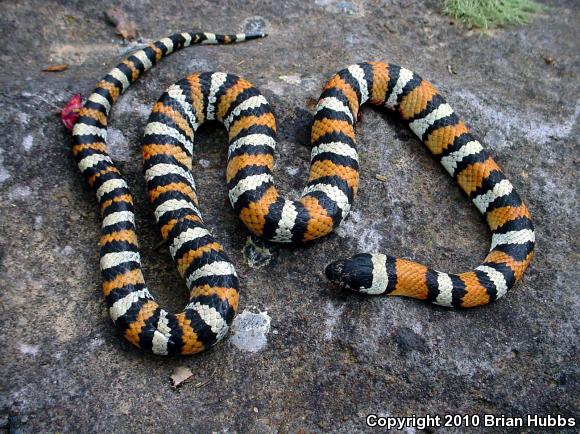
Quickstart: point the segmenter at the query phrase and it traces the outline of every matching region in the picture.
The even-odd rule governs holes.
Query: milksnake
[[[354,132],[360,108],[365,102],[397,111],[438,159],[486,218],[492,233],[492,249],[482,265],[470,272],[455,275],[438,272],[411,261],[378,254],[362,254],[330,264],[325,271],[329,280],[363,293],[401,295],[427,300],[444,306],[467,307],[482,305],[501,297],[521,276],[533,256],[534,232],[529,211],[495,162],[431,84],[405,68],[375,61],[352,65],[333,76],[324,87],[316,108],[311,133],[312,154],[309,180],[299,201],[286,200],[276,190],[273,175],[276,123],[269,104],[257,89],[240,77],[222,72],[194,73],[170,86],[153,107],[142,141],[145,177],[156,220],[190,292],[190,300],[182,313],[172,314],[158,306],[144,283],[136,234],[133,200],[126,182],[106,151],[107,120],[111,107],[126,88],[166,55],[193,44],[226,44],[264,37],[264,34],[217,35],[210,33],[178,33],[162,39],[129,56],[105,76],[83,106],[73,130],[73,155],[89,186],[96,192],[102,223],[100,251],[103,292],[113,320],[126,339],[138,347],[162,355],[193,354],[208,348],[225,336],[237,310],[239,298],[238,277],[222,247],[209,233],[201,216],[192,169],[194,132],[204,121],[217,120],[225,126],[229,140],[226,176],[230,202],[242,221],[255,236],[277,243],[301,243],[327,235],[348,215],[359,184],[359,165]]]

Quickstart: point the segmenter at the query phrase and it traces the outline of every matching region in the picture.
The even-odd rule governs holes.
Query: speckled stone
[[[173,55],[135,84],[113,110],[110,127],[112,155],[135,193],[139,234],[146,278],[157,299],[171,309],[182,309],[188,296],[165,247],[153,249],[160,240],[144,190],[139,143],[150,108],[167,85],[196,70],[222,70],[242,75],[262,90],[271,103],[279,122],[278,185],[288,195],[297,195],[304,185],[309,161],[308,130],[319,89],[334,72],[356,61],[381,60],[405,65],[436,84],[460,116],[488,146],[532,211],[537,228],[537,254],[522,282],[499,303],[470,311],[452,311],[403,298],[369,298],[332,289],[323,276],[324,265],[340,256],[375,250],[418,260],[445,271],[456,272],[475,267],[489,249],[490,237],[482,218],[409,130],[390,114],[364,108],[357,133],[363,171],[359,197],[348,220],[332,236],[300,248],[281,248],[268,267],[250,269],[241,253],[247,234],[228,204],[225,183],[225,131],[213,124],[202,128],[196,141],[203,164],[194,163],[204,217],[237,266],[242,285],[241,309],[267,313],[271,319],[266,345],[257,352],[244,351],[227,340],[201,356],[169,360],[144,354],[123,340],[110,321],[101,295],[97,245],[99,230],[95,199],[84,184],[70,155],[71,140],[55,113],[77,91],[86,96],[126,49],[103,18],[103,11],[111,2],[31,0],[0,3],[0,33],[3,44],[0,73],[0,198],[0,425],[14,432],[362,432],[366,413],[399,416],[415,414],[578,414],[578,288],[579,230],[577,205],[580,17],[575,0],[556,0],[530,25],[482,34],[462,28],[440,13],[439,1],[357,0],[192,2],[136,0],[121,2],[146,41],[184,30],[228,31],[267,30],[269,38],[229,47],[194,47]],[[181,364],[190,368],[195,376],[178,390],[172,390],[168,376]],[[43,66],[68,62],[71,68],[61,73],[41,72]]]

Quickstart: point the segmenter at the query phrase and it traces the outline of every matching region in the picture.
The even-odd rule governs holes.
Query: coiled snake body
[[[238,277],[226,254],[204,225],[191,172],[194,134],[203,121],[219,120],[228,131],[229,145],[226,175],[231,205],[252,234],[273,242],[300,243],[328,235],[348,214],[360,182],[354,128],[359,111],[364,102],[397,111],[484,215],[492,232],[492,248],[482,265],[467,273],[444,274],[412,261],[379,254],[362,254],[330,264],[325,271],[329,280],[363,293],[410,296],[446,306],[471,307],[485,304],[504,295],[521,276],[531,259],[535,241],[532,221],[527,208],[495,162],[432,85],[404,67],[377,62],[358,63],[339,72],[327,82],[317,105],[311,132],[312,153],[309,180],[300,200],[287,200],[278,194],[272,174],[276,131],[275,119],[267,100],[250,83],[235,75],[219,72],[195,73],[170,86],[154,106],[144,134],[143,151],[147,188],[162,235],[190,292],[190,301],[182,313],[171,314],[157,304],[144,284],[135,229],[133,200],[125,181],[106,150],[107,117],[113,104],[127,87],[161,58],[181,48],[198,43],[231,43],[265,36],[261,34],[217,35],[209,33],[179,33],[158,41],[128,57],[101,80],[81,110],[73,131],[73,155],[88,184],[96,191],[102,222],[100,248],[103,289],[112,319],[131,343],[157,354],[191,354],[204,350],[219,341],[227,332],[238,308]]]

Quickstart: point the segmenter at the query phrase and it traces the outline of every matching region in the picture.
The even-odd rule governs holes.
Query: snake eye
[[[372,272],[373,268],[372,262],[370,254],[359,254],[347,259],[342,259],[334,262],[328,265],[325,270],[326,277],[332,282],[341,286],[357,291],[371,286],[373,276]]]
[[[336,261],[328,265],[325,269],[325,274],[327,278],[333,283],[338,284],[342,283],[343,272],[345,265],[346,260],[342,260]]]

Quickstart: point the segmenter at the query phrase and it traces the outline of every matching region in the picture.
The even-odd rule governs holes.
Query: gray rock
[[[236,265],[243,287],[240,311],[268,312],[271,328],[258,352],[244,351],[227,340],[197,357],[168,359],[146,355],[123,340],[109,320],[100,290],[97,243],[99,232],[96,204],[72,161],[69,136],[54,113],[77,91],[87,96],[101,77],[119,61],[119,50],[126,48],[103,18],[104,5],[98,2],[28,0],[0,3],[0,32],[3,41],[0,100],[0,222],[0,424],[20,432],[362,432],[367,413],[396,416],[416,414],[578,414],[578,251],[578,42],[580,38],[577,1],[557,0],[531,24],[482,34],[465,29],[440,14],[440,3],[379,0],[223,2],[127,1],[122,4],[146,41],[184,30],[235,31],[266,29],[269,38],[229,47],[197,46],[174,54],[132,86],[113,111],[110,126],[115,129],[114,156],[135,195],[140,243],[148,285],[163,305],[175,310],[183,308],[188,296],[165,248],[154,250],[159,238],[144,189],[139,144],[149,108],[167,86],[196,69],[223,70],[242,75],[263,90],[277,115],[280,136],[276,168],[281,191],[295,196],[303,187],[308,169],[308,127],[320,88],[333,73],[358,60],[384,60],[404,65],[438,85],[452,106],[487,145],[531,209],[537,226],[538,252],[523,280],[502,301],[471,311],[452,311],[408,299],[362,296],[333,289],[323,277],[324,265],[340,257],[371,249],[414,259],[449,272],[473,268],[484,256],[491,240],[483,220],[439,165],[401,122],[388,113],[365,108],[357,132],[363,173],[352,216],[336,234],[303,247],[282,248],[267,266],[251,270],[241,253],[247,234],[228,204],[224,179],[226,134],[219,126],[204,126],[197,138],[197,157],[210,163],[194,164],[205,219]],[[185,364],[195,377],[177,391],[171,388],[168,375]],[[44,66],[68,62],[71,68],[61,73],[40,72]]]
[[[416,333],[411,329],[407,327],[402,327],[397,330],[394,335],[394,340],[398,345],[400,350],[404,353],[411,351],[419,351],[423,352],[428,351],[428,348],[425,339],[420,335]]]

